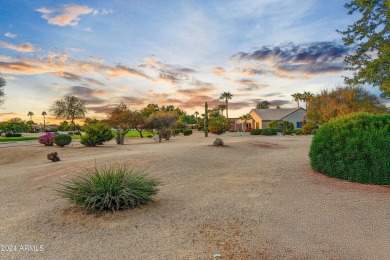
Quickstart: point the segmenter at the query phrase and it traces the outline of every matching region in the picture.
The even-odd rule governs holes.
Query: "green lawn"
[[[129,131],[126,135],[126,137],[140,137],[139,132],[135,130],[133,130]],[[142,131],[143,136],[146,137],[149,135],[153,135],[154,134],[148,131]]]
[[[40,138],[38,137],[0,137],[0,142],[9,142],[22,141],[33,140],[37,140]]]

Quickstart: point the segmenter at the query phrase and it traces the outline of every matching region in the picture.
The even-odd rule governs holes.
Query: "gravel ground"
[[[0,242],[1,248],[0,259],[212,259],[213,254],[220,253],[224,259],[388,259],[390,252],[390,187],[357,184],[329,178],[311,170],[307,153],[312,139],[306,136],[253,136],[237,133],[229,133],[222,136],[227,147],[212,147],[215,136],[204,138],[200,132],[188,137],[176,137],[167,142],[157,144],[151,139],[128,139],[126,145],[118,146],[112,142],[101,147],[87,148],[75,144],[66,148],[35,146],[0,148]],[[159,178],[163,183],[154,201],[133,210],[98,215],[87,215],[55,194],[58,184],[78,174],[82,169],[124,162],[137,169],[147,169],[151,176]],[[46,160],[47,153],[57,151],[61,159],[57,164]],[[12,247],[16,245],[16,252],[3,252]]]

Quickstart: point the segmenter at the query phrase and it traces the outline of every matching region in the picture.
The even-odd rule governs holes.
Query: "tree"
[[[224,133],[228,129],[229,123],[229,121],[223,116],[218,117],[210,118],[209,122],[209,126],[208,128],[211,133],[219,135]]]
[[[74,120],[78,118],[84,118],[87,111],[86,106],[86,101],[79,98],[75,96],[67,96],[63,99],[55,101],[49,111],[53,113],[56,118],[63,118],[71,120],[71,125],[73,125],[73,132],[75,127],[76,126]]]
[[[249,115],[251,114],[246,114],[240,117],[240,119],[244,121],[244,131],[247,131],[247,121],[252,119],[253,118]]]
[[[47,114],[44,110],[41,114],[44,118],[44,130],[46,130],[46,123],[45,118]]]
[[[195,114],[196,121],[198,118],[199,112],[195,111],[194,116]]]
[[[217,109],[221,111],[221,115],[223,115],[223,111],[226,110],[226,105],[225,104],[221,104],[217,106]]]
[[[390,21],[390,1],[386,0],[372,0],[368,1],[354,0],[344,6],[349,10],[347,14],[352,15],[356,12],[361,13],[362,17],[353,24],[348,26],[345,31],[337,31],[343,35],[344,45],[353,47],[354,53],[346,56],[344,61],[347,65],[347,69],[354,72],[352,77],[345,77],[345,82],[350,85],[365,84],[365,83],[377,86],[383,91],[390,91]]]
[[[138,111],[138,110],[131,111],[131,116],[132,128],[133,128],[139,132],[141,138],[143,138],[143,136],[142,131],[148,128],[149,124],[148,123],[147,117],[148,119],[148,112],[143,109],[143,110]]]
[[[306,105],[306,109],[307,109],[310,101],[310,99],[314,97],[314,94],[310,92],[306,92],[306,90],[302,95],[302,101],[304,101]]]
[[[35,114],[33,112],[29,111],[27,115],[30,116],[30,121],[32,121],[32,116]]]
[[[341,115],[346,115],[355,112],[367,112],[377,114],[389,112],[389,109],[384,106],[377,97],[361,87],[345,86],[347,87],[339,87],[332,91],[326,90],[322,90],[321,93],[311,98],[310,105],[307,111],[307,120],[316,124],[322,124],[329,121],[331,119]]]
[[[3,98],[5,94],[4,91],[4,87],[5,87],[7,83],[5,79],[2,77],[0,77],[0,105],[3,104],[4,101]]]
[[[159,142],[163,141],[162,140],[162,137],[165,131],[170,129],[176,122],[178,120],[178,116],[177,113],[173,112],[169,112],[159,111],[161,112],[154,113],[149,116],[148,121],[152,127],[158,130]]]
[[[269,107],[271,104],[270,102],[266,100],[264,100],[260,101],[256,106],[256,109],[269,109]]]
[[[124,143],[125,136],[131,129],[133,125],[133,121],[132,120],[133,116],[132,111],[130,111],[124,103],[120,103],[117,107],[115,107],[113,111],[110,113],[107,121],[109,126],[113,127],[116,131],[116,143],[119,145],[123,145]]]
[[[295,93],[291,95],[293,98],[293,100],[297,102],[298,107],[300,107],[299,105],[299,101],[301,101],[303,96],[303,94],[301,93]]]
[[[233,95],[229,92],[223,92],[220,97],[220,99],[224,99],[225,100],[226,108],[226,116],[227,120],[229,118],[228,115],[228,100],[231,99],[232,99]]]
[[[276,109],[280,109],[282,108],[278,105],[277,104]]]

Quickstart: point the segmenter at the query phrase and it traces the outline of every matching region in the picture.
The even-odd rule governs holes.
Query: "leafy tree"
[[[278,129],[282,131],[283,134],[290,134],[294,129],[294,124],[292,122],[288,121],[280,121],[282,122],[278,122]]]
[[[208,114],[209,118],[215,118],[223,116],[223,115],[220,114],[220,112],[221,110],[217,107],[213,109],[208,111],[209,112]]]
[[[58,129],[60,131],[66,131],[70,130],[70,127],[68,121],[64,121],[60,123]]]
[[[46,130],[46,122],[45,118],[47,114],[44,110],[41,114],[44,118],[44,130]]]
[[[27,115],[30,116],[30,121],[32,121],[32,116],[35,114],[33,112],[29,111]]]
[[[139,111],[137,110],[131,111],[131,115],[132,127],[139,132],[141,138],[143,138],[143,136],[142,131],[149,128],[149,124],[147,118],[148,118],[147,114],[148,114],[144,109]]]
[[[326,90],[322,90],[321,93],[311,98],[310,105],[307,111],[307,120],[316,124],[322,124],[337,116],[350,114],[354,112],[367,112],[377,114],[389,112],[389,109],[384,106],[376,96],[370,93],[361,87],[345,86],[347,87],[339,87],[332,91]]]
[[[312,97],[313,99],[314,95],[314,94],[310,92],[306,92],[306,91],[302,94],[302,98],[301,101],[304,101],[306,104],[306,108],[307,110],[308,106],[310,103],[309,103]]]
[[[221,104],[216,107],[221,111],[221,115],[223,115],[223,111],[226,110],[226,105],[225,104]]]
[[[269,107],[271,104],[270,102],[266,100],[264,100],[260,101],[256,106],[256,109],[269,109]]]
[[[177,113],[173,112],[165,112],[161,111],[163,112],[154,113],[149,116],[148,121],[153,128],[158,130],[159,142],[163,141],[162,140],[163,135],[166,130],[171,128],[176,122],[178,120],[178,116]]]
[[[4,101],[3,98],[5,94],[4,91],[4,87],[5,87],[7,83],[5,79],[2,77],[0,77],[0,105],[3,104]]]
[[[210,118],[208,128],[211,133],[219,135],[222,134],[228,129],[229,123],[228,119],[222,116],[218,117]]]
[[[3,132],[22,133],[23,132],[31,132],[31,125],[28,124],[20,118],[12,118],[5,122],[0,123],[0,130]]]
[[[354,72],[353,77],[345,77],[345,83],[355,85],[368,83],[378,87],[383,91],[390,91],[390,11],[390,1],[386,0],[354,0],[344,6],[349,10],[347,14],[352,15],[356,12],[361,13],[361,18],[351,25],[349,25],[345,31],[337,31],[343,35],[344,45],[353,47],[354,53],[346,56],[345,61],[347,65],[347,69]]]
[[[80,143],[86,146],[92,146],[101,145],[105,142],[109,141],[115,137],[115,135],[110,128],[106,125],[100,122],[97,122],[99,123],[89,125],[84,127],[85,134],[81,136]]]
[[[125,136],[131,129],[133,125],[133,120],[132,122],[133,116],[132,111],[130,111],[124,103],[120,103],[117,107],[115,107],[113,111],[109,114],[108,121],[109,126],[113,127],[116,131],[116,140],[117,144],[123,145],[124,143]]]
[[[74,120],[78,118],[84,118],[87,111],[86,106],[86,101],[79,98],[75,96],[67,96],[63,99],[55,101],[50,110],[50,112],[52,112],[56,118],[61,118],[70,119],[71,121],[71,125],[73,125],[73,131],[75,127],[75,123]]]
[[[278,122],[275,120],[270,121],[267,125],[267,128],[274,128],[274,129],[278,128]]]
[[[228,100],[232,99],[233,95],[229,92],[223,92],[220,97],[220,99],[224,99],[226,104],[226,118],[230,118],[228,116]]]

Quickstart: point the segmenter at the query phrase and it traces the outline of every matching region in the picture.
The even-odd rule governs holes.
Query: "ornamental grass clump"
[[[105,211],[116,211],[134,208],[151,200],[152,196],[157,194],[158,190],[157,187],[160,183],[158,180],[148,177],[144,172],[130,169],[122,165],[120,166],[114,166],[98,169],[96,167],[93,171],[89,171],[84,173],[62,185],[58,192],[60,196],[67,199],[72,203],[82,207],[88,213],[97,213]]]
[[[46,133],[46,134],[39,137],[39,142],[40,144],[44,144],[46,146],[53,146],[54,142],[54,140],[55,134],[51,132],[50,132]]]
[[[377,115],[365,113],[357,113],[349,115],[338,117],[322,125],[316,133],[313,139],[309,154],[312,167],[317,171],[330,176],[350,181],[365,183],[389,185],[390,181],[390,114],[385,114]]]

